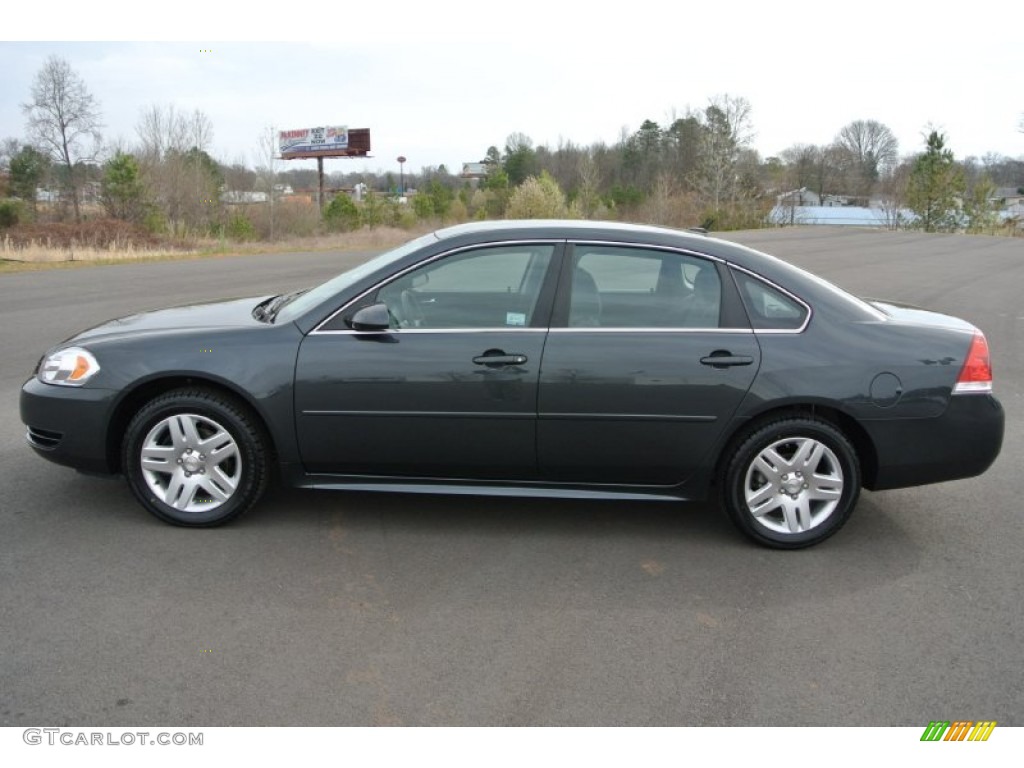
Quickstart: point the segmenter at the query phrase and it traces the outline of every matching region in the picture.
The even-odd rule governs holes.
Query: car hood
[[[112,320],[80,332],[65,342],[105,341],[117,338],[152,333],[174,332],[179,330],[255,326],[263,324],[252,316],[252,310],[259,303],[272,297],[271,295],[218,301],[144,312]]]
[[[874,299],[864,299],[894,320],[901,322],[927,326],[951,328],[959,330],[970,331],[978,330],[974,325],[960,318],[928,310],[908,304],[894,301]]]

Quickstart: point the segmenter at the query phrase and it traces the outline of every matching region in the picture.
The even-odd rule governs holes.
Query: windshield
[[[276,322],[281,323],[291,321],[374,272],[420,248],[437,241],[435,234],[428,234],[382,254],[309,290],[283,305],[277,315]]]

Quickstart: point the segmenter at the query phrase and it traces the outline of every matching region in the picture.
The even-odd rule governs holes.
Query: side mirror
[[[386,331],[390,329],[391,319],[386,304],[378,303],[359,309],[349,320],[349,324],[355,331]]]

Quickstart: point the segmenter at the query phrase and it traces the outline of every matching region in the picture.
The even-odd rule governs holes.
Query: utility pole
[[[323,160],[322,156],[317,156],[318,182],[318,203],[319,211],[322,217],[324,205],[324,183]]]

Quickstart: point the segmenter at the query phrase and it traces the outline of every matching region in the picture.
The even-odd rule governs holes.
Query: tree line
[[[901,224],[931,231],[988,230],[999,224],[992,200],[998,187],[1024,188],[1024,161],[994,154],[957,160],[940,130],[929,130],[922,151],[905,155],[889,127],[873,119],[857,119],[841,127],[828,145],[794,144],[776,156],[762,157],[753,147],[752,108],[745,98],[724,94],[711,98],[704,107],[673,114],[661,124],[648,118],[632,133],[624,129],[614,143],[538,145],[519,131],[483,151],[485,178],[465,180],[442,165],[407,173],[401,190],[393,172],[332,172],[328,186],[335,190],[361,188],[359,202],[339,193],[321,210],[281,199],[283,189],[315,189],[316,170],[281,168],[272,131],[265,129],[256,136],[255,162],[218,160],[211,155],[213,124],[202,111],[183,112],[172,105],[150,105],[140,111],[134,143],[102,144],[102,115],[98,103],[66,60],[51,56],[37,74],[25,105],[25,141],[12,138],[0,143],[0,198],[0,225],[41,216],[36,190],[44,186],[61,191],[47,215],[82,220],[83,189],[93,192],[106,215],[175,236],[220,234],[242,239],[389,225],[409,226],[421,220],[446,221],[509,217],[615,218],[681,227],[696,225],[716,230],[765,226],[779,197],[792,190],[808,190],[817,198],[864,205],[876,200],[894,211],[913,211]],[[261,192],[265,205],[232,205],[227,191],[244,201]]]

